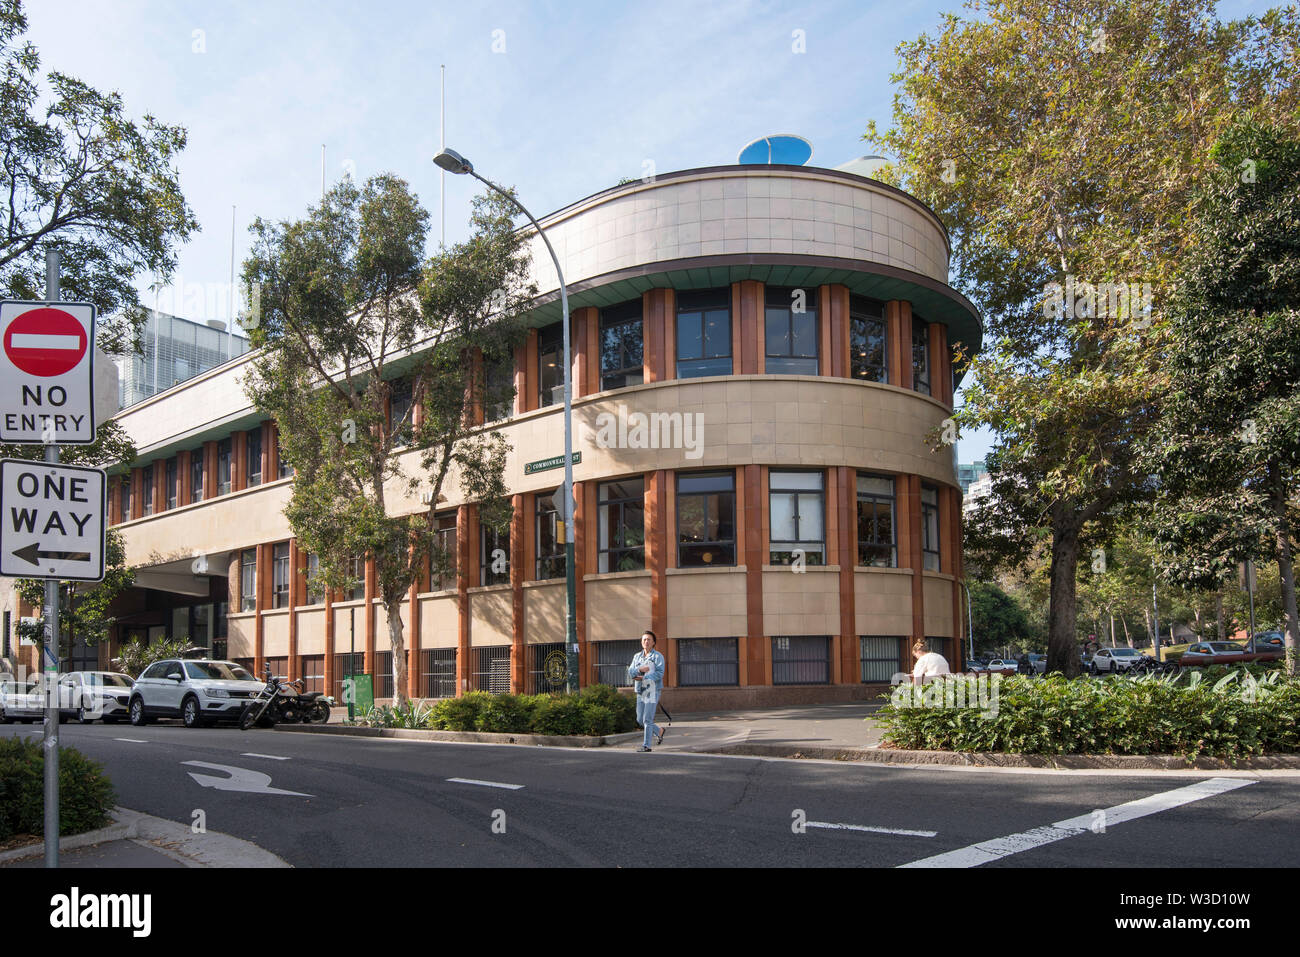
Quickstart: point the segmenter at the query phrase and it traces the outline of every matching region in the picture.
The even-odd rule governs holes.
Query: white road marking
[[[240,754],[243,756],[283,761],[292,759],[289,756],[279,756],[250,752],[245,752]]]
[[[144,739],[136,739],[120,737],[115,737],[114,740],[119,741],[133,743],[148,743],[148,741]]]
[[[1064,839],[1089,832],[1097,820],[1107,827],[1161,812],[1253,784],[1256,780],[1235,778],[1212,778],[1181,788],[1159,793],[1099,811],[1095,811],[1024,832],[1009,835],[909,863],[901,866],[907,868],[970,868]]]
[[[931,838],[937,835],[937,831],[901,829],[839,823],[807,821],[804,826],[827,829],[857,831]]]
[[[495,782],[474,779],[454,778],[447,779],[449,783],[458,783],[499,788],[514,790],[522,789],[524,785]]]
[[[34,349],[52,349],[69,350],[81,348],[81,338],[75,335],[16,333],[10,337],[11,348]]]
[[[310,794],[270,787],[271,776],[264,773],[242,768],[198,761],[184,761],[183,765],[202,767],[224,772],[230,777],[219,777],[191,772],[187,772],[200,786],[213,788],[218,790],[265,794],[273,794],[310,797]]]

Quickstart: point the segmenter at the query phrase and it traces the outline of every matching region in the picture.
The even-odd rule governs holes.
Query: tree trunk
[[[1300,673],[1300,663],[1297,659],[1297,604],[1286,496],[1283,482],[1277,465],[1273,463],[1269,467],[1276,521],[1275,537],[1283,603],[1283,626],[1287,673],[1294,676]]]
[[[1122,615],[1120,616],[1120,621],[1123,627],[1127,645],[1130,648],[1135,648],[1134,642],[1127,625],[1126,618]]]
[[[407,673],[403,623],[401,617],[401,599],[390,601],[386,599],[385,605],[388,621],[388,629],[392,654],[393,690],[393,706],[403,705],[408,702],[407,687]]]
[[[1067,678],[1076,677],[1082,672],[1076,630],[1077,601],[1076,580],[1079,542],[1077,528],[1054,522],[1050,574],[1049,609],[1048,672],[1061,672]]]
[[[1217,640],[1222,641],[1226,639],[1223,597],[1222,590],[1216,591],[1215,598],[1216,630]]]

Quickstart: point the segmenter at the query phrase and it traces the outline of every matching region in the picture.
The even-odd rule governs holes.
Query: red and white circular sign
[[[26,311],[13,320],[4,331],[3,348],[10,361],[23,372],[37,377],[49,377],[63,375],[75,368],[85,356],[87,348],[87,336],[81,321],[67,312],[54,307],[43,307]]]

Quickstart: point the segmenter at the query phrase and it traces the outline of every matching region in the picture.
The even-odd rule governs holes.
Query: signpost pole
[[[43,741],[44,763],[44,830],[45,864],[46,868],[57,868],[59,864],[59,712],[57,695],[58,645],[58,579],[47,579],[45,583],[45,617],[43,657],[42,665],[46,676],[46,703]],[[60,254],[55,250],[46,251],[46,300],[52,303],[60,300]],[[44,445],[44,462],[55,464],[59,463],[59,445],[52,442]]]

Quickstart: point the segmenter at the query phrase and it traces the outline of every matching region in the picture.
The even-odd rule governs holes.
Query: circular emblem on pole
[[[12,364],[27,374],[40,377],[50,377],[64,375],[76,367],[84,358],[87,348],[87,337],[82,324],[76,317],[60,309],[45,307],[30,310],[21,314],[10,323],[4,332],[3,347]]]

